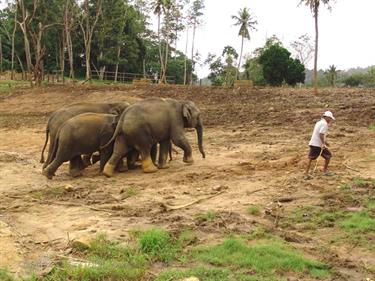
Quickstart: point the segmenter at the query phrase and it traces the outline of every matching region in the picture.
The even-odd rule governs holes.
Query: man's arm
[[[329,145],[325,140],[325,134],[320,133],[319,136],[321,141],[323,145],[322,144],[323,149],[324,147],[328,147]]]

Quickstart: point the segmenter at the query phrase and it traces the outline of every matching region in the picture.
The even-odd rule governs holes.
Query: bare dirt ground
[[[322,90],[318,96],[313,96],[310,90],[298,89],[243,89],[155,87],[151,88],[119,87],[84,87],[56,86],[38,90],[20,90],[0,95],[0,267],[7,267],[15,273],[43,272],[58,255],[64,255],[70,241],[81,236],[93,236],[104,231],[110,238],[125,241],[131,230],[148,228],[153,226],[162,227],[172,231],[187,227],[199,231],[199,240],[210,242],[220,238],[223,233],[243,233],[258,224],[270,229],[310,256],[329,262],[339,274],[336,280],[365,280],[369,275],[362,265],[375,266],[375,253],[350,245],[331,245],[324,236],[334,235],[335,228],[324,228],[314,233],[309,232],[303,233],[295,229],[286,229],[278,225],[278,219],[285,212],[304,205],[325,204],[322,195],[339,190],[340,186],[351,181],[353,177],[375,178],[375,131],[367,129],[375,119],[375,90],[353,89]],[[185,165],[182,161],[182,153],[175,154],[169,169],[161,170],[154,174],[145,174],[138,170],[121,173],[109,179],[99,174],[98,164],[85,169],[83,177],[72,179],[68,174],[67,163],[60,167],[53,180],[48,180],[41,174],[40,153],[44,142],[46,121],[51,112],[66,104],[82,101],[135,101],[149,96],[158,96],[193,100],[201,110],[205,124],[204,141],[207,158],[202,160],[197,148],[195,131],[186,132],[194,149],[194,165]],[[303,180],[303,171],[308,151],[308,141],[314,125],[323,111],[332,109],[337,119],[330,131],[329,139],[334,156],[330,167],[337,175],[325,178],[321,173],[322,159],[313,180]],[[196,216],[207,211],[215,211],[219,216],[212,222],[202,222]],[[216,195],[187,207],[167,212],[163,206],[181,205],[212,195]],[[262,216],[252,216],[246,211],[252,203],[262,207]]]

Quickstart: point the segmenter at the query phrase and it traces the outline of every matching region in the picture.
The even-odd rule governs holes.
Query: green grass
[[[36,191],[31,194],[32,197],[37,199],[42,200],[46,198],[50,199],[51,198],[57,198],[61,197],[64,193],[65,191],[64,187],[60,186],[53,186],[55,187],[50,187],[40,190]]]
[[[259,206],[257,205],[252,205],[248,207],[247,212],[247,213],[251,215],[258,216],[261,214],[261,210]]]
[[[344,230],[356,233],[366,233],[370,232],[375,231],[375,219],[371,217],[367,211],[360,211],[362,212],[357,212],[349,214],[347,218],[339,222],[339,226]]]
[[[3,281],[13,281],[15,280],[11,275],[8,270],[4,268],[0,268],[0,280]]]
[[[276,242],[262,242],[255,245],[247,245],[244,240],[237,238],[229,238],[219,245],[202,248],[195,251],[194,256],[198,261],[205,262],[218,267],[226,267],[251,270],[256,273],[265,276],[273,276],[275,272],[280,273],[286,272],[305,273],[315,277],[323,277],[329,275],[328,267],[322,263],[311,259],[306,258],[294,250],[287,247],[283,244]]]
[[[215,219],[217,215],[215,211],[206,211],[208,212],[201,213],[197,215],[197,217],[199,220],[211,222],[210,221],[216,220]]]
[[[8,92],[13,89],[19,87],[26,86],[30,86],[30,82],[28,81],[23,81],[5,80],[0,80],[0,92]]]
[[[354,185],[358,187],[365,188],[375,188],[375,179],[368,179],[358,178],[354,178],[353,181]]]
[[[128,188],[124,190],[124,197],[127,197],[125,198],[136,196],[139,192],[140,191],[136,188],[138,187],[133,186],[129,186]]]
[[[370,123],[369,128],[370,130],[375,131],[375,123],[371,124]]]
[[[140,234],[138,238],[139,248],[143,253],[148,255],[153,261],[161,261],[167,263],[169,262],[176,256],[178,249],[175,243],[170,235],[167,231],[160,229],[150,229]]]

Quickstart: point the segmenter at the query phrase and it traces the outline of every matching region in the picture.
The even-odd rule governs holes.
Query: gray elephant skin
[[[113,176],[116,165],[120,159],[133,149],[135,149],[140,153],[142,161],[142,167],[144,172],[156,172],[157,168],[154,164],[150,154],[153,146],[158,143],[160,144],[160,149],[158,162],[159,168],[165,167],[169,149],[170,149],[170,141],[184,151],[183,161],[189,164],[193,162],[191,146],[185,136],[184,128],[195,128],[197,133],[198,142],[198,146],[203,158],[205,157],[205,153],[203,149],[203,126],[199,110],[192,101],[180,101],[173,99],[150,98],[135,103],[128,107],[122,114],[112,139],[108,142],[106,146],[114,142],[113,154],[105,166],[102,173],[108,177]]]
[[[60,165],[67,161],[71,161],[70,170],[70,174],[73,176],[77,176],[81,173],[75,164],[80,158],[82,154],[91,154],[99,150],[100,152],[100,170],[102,171],[105,164],[111,156],[113,148],[112,146],[108,146],[100,151],[100,147],[107,143],[111,138],[116,128],[120,116],[118,115],[95,113],[84,113],[69,119],[60,127],[56,135],[51,155],[51,162],[47,167],[43,169],[43,173],[47,178],[51,179]]]
[[[58,130],[63,123],[71,118],[80,114],[89,112],[96,113],[102,113],[120,115],[130,104],[125,102],[121,103],[87,103],[75,103],[61,108],[52,113],[48,121],[46,129],[46,137],[44,146],[41,155],[40,163],[44,163],[43,168],[45,168],[51,161],[51,155],[52,149],[55,139]],[[47,161],[45,161],[44,156],[44,151],[48,142],[48,138],[50,138],[50,143],[48,152]]]

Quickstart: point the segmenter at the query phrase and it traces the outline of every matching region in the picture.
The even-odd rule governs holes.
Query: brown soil
[[[86,87],[56,86],[38,90],[20,90],[0,97],[0,267],[6,266],[16,273],[43,272],[51,263],[56,254],[64,254],[71,240],[83,236],[104,232],[112,239],[125,241],[129,236],[129,231],[157,226],[176,231],[185,227],[195,229],[202,243],[220,238],[225,233],[247,232],[256,225],[262,225],[312,256],[317,256],[334,266],[338,273],[338,280],[364,280],[367,276],[362,264],[375,265],[375,255],[360,249],[349,250],[343,246],[331,246],[323,237],[333,229],[322,229],[322,238],[277,227],[279,213],[300,206],[324,203],[323,194],[338,190],[339,186],[350,181],[354,177],[375,178],[374,145],[375,132],[368,129],[369,124],[375,121],[375,91],[362,89],[321,90],[320,95],[314,96],[310,90],[271,88],[245,90],[241,89],[165,87]],[[204,139],[206,159],[201,158],[197,148],[195,131],[188,130],[187,134],[193,147],[195,160],[193,165],[183,164],[181,150],[177,149],[169,169],[161,170],[154,174],[145,174],[140,170],[129,171],[108,179],[99,174],[98,164],[85,169],[83,177],[72,179],[68,174],[68,165],[64,164],[57,172],[53,180],[48,180],[41,174],[40,153],[44,142],[46,121],[51,112],[66,104],[82,101],[134,101],[150,96],[168,97],[193,100],[201,110],[205,124]],[[330,166],[337,175],[333,177],[321,176],[322,159],[312,180],[303,180],[303,170],[306,163],[307,145],[314,123],[318,120],[321,113],[328,109],[332,110],[338,120],[330,130],[329,138],[334,156]],[[218,192],[223,193],[181,209],[166,211],[163,206],[182,205],[203,197],[207,197]],[[246,210],[252,203],[262,207],[262,216],[250,216]],[[216,211],[214,221],[202,221],[198,215],[208,211]]]

